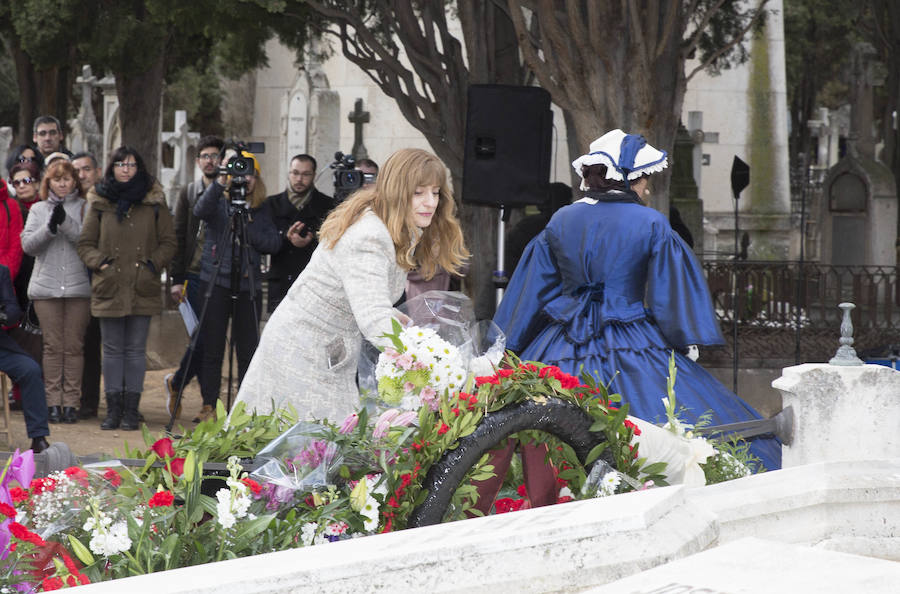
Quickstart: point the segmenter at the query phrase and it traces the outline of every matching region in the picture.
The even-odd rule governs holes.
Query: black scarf
[[[588,190],[584,192],[584,197],[598,200],[598,202],[632,202],[640,205],[644,205],[635,192],[629,189],[628,191],[624,191],[616,190],[608,191]]]
[[[132,205],[141,202],[152,186],[152,178],[145,172],[139,171],[128,182],[120,182],[112,178],[105,178],[96,185],[96,193],[117,205],[116,212],[118,220],[122,221]]]

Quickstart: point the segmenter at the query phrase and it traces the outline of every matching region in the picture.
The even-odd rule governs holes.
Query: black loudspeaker
[[[539,87],[495,85],[471,85],[468,92],[462,201],[487,205],[512,207],[544,203],[548,200],[551,153],[552,115],[550,108],[551,100],[549,92]]]

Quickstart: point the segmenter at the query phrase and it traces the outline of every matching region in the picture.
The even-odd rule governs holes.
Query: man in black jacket
[[[306,266],[318,244],[316,236],[320,226],[335,204],[332,198],[314,188],[317,164],[312,155],[300,154],[291,158],[288,179],[288,188],[283,192],[268,199],[274,220],[282,240],[280,250],[272,256],[268,279],[268,311],[272,312],[285,296],[294,281]]]
[[[200,218],[194,214],[194,207],[205,190],[217,176],[225,141],[215,136],[208,135],[201,138],[198,144],[196,162],[202,174],[201,180],[191,182],[180,190],[174,209],[174,225],[177,243],[177,250],[170,266],[172,281],[170,296],[174,302],[179,303],[186,298],[198,316],[203,308],[199,277],[205,235]],[[203,352],[201,335],[197,341],[192,355],[189,348],[183,356],[178,369],[164,378],[167,395],[167,411],[171,416],[178,392],[196,376],[200,382],[200,371]],[[179,404],[176,417],[180,416],[181,408]]]
[[[0,264],[0,325],[4,329],[0,329],[0,370],[8,375],[12,381],[20,386],[22,397],[22,404],[28,437],[32,438],[31,448],[36,454],[50,447],[46,438],[50,433],[48,423],[48,412],[44,385],[40,365],[26,353],[7,333],[5,329],[16,325],[21,317],[21,310],[18,304],[9,274],[9,268]]]

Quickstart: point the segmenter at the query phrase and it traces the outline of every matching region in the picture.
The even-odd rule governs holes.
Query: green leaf
[[[69,533],[68,538],[71,549],[78,559],[85,565],[94,565],[95,560],[89,549],[77,538]]]
[[[585,459],[584,464],[588,465],[595,461],[603,452],[608,446],[608,442],[604,442],[595,446],[588,454]]]

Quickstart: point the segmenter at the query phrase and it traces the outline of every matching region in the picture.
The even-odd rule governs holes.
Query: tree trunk
[[[19,92],[19,108],[18,125],[16,131],[15,144],[32,142],[33,132],[32,128],[34,119],[40,115],[52,115],[60,120],[65,131],[68,104],[71,93],[70,69],[66,67],[54,67],[43,70],[36,70],[28,55],[23,52],[15,36],[9,36],[6,46],[14,61]]]
[[[117,91],[119,103],[119,118],[121,123],[123,144],[133,147],[142,157],[149,173],[155,177],[159,176],[160,119],[165,68],[165,53],[163,50],[144,72],[133,74],[115,73]]]

